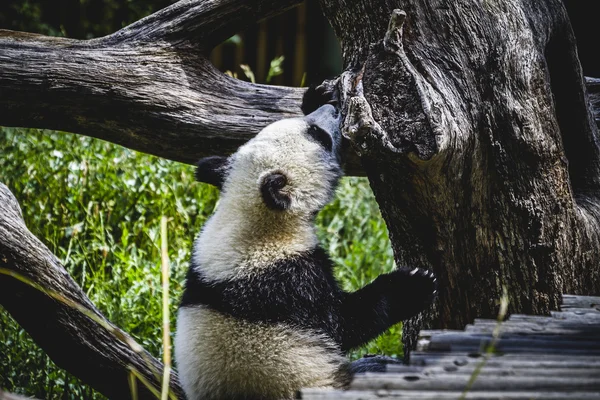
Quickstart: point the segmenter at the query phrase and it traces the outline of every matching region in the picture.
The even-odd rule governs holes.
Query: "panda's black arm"
[[[341,315],[342,324],[341,347],[344,352],[363,344],[379,335],[396,323],[409,318],[424,310],[432,301],[436,292],[436,284],[434,275],[427,270],[400,268],[388,274],[381,275],[370,284],[355,292],[346,294],[342,304]]]

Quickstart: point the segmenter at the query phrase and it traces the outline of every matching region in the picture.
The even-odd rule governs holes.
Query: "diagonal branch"
[[[205,155],[231,153],[267,124],[284,117],[301,115],[300,104],[304,89],[251,84],[230,78],[216,70],[205,57],[214,44],[253,23],[297,4],[299,0],[258,0],[247,2],[228,0],[205,1],[183,0],[104,38],[81,41],[0,30],[0,126],[23,126],[67,131],[100,138],[137,150],[173,160],[190,163]]]
[[[240,31],[262,19],[268,18],[299,4],[300,0],[222,0],[214,1],[182,0],[120,30],[114,34],[107,37],[108,41],[124,42],[137,41],[153,42],[160,41],[167,41],[176,46],[183,47],[189,45],[198,47],[208,52],[215,46]]]
[[[25,226],[18,203],[7,187],[0,183],[0,268],[19,275],[41,288],[36,288],[4,273],[0,274],[0,303],[31,336],[58,366],[68,371],[111,399],[130,398],[129,378],[131,369],[136,371],[156,388],[160,388],[163,365],[142,349],[137,349],[135,343],[126,333],[111,325],[95,307],[80,288],[71,278],[57,259]],[[171,375],[171,389],[178,398],[184,397],[175,375]],[[138,383],[139,398],[156,399],[142,383]],[[85,314],[72,307],[76,304]]]

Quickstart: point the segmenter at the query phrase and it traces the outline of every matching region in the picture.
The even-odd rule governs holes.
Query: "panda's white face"
[[[230,158],[222,192],[223,205],[243,208],[246,213],[257,213],[267,219],[296,218],[310,218],[331,200],[336,185],[341,175],[339,160],[340,137],[335,116],[335,109],[331,106],[327,106],[304,118],[285,119],[274,123],[265,128],[253,139],[243,146]]]
[[[212,157],[200,161],[197,172],[198,180],[215,184],[223,189],[217,211],[205,226],[195,246],[198,264],[210,270],[227,270],[228,277],[232,266],[247,265],[258,265],[314,248],[317,243],[313,225],[314,217],[332,198],[341,175],[340,158],[341,137],[338,117],[334,106],[326,105],[305,117],[280,120],[264,128],[257,136],[241,147],[230,158]],[[224,277],[222,273],[214,277]]]

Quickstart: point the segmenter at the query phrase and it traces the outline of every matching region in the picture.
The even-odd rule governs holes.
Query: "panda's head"
[[[231,157],[207,157],[199,162],[196,174],[197,180],[215,185],[222,190],[220,207],[232,207],[243,212],[253,212],[263,217],[267,215],[311,218],[331,200],[342,172],[340,165],[341,134],[339,130],[339,119],[336,109],[330,105],[325,105],[305,117],[293,118],[280,120],[264,128],[258,135],[241,147]]]

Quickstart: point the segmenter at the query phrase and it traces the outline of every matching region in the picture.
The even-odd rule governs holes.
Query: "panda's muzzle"
[[[331,105],[327,104],[322,106],[310,114],[305,117],[310,126],[308,133],[311,137],[324,147],[327,151],[332,152],[337,154],[339,150],[341,139],[341,134],[339,126],[340,122],[340,117],[335,107]]]

